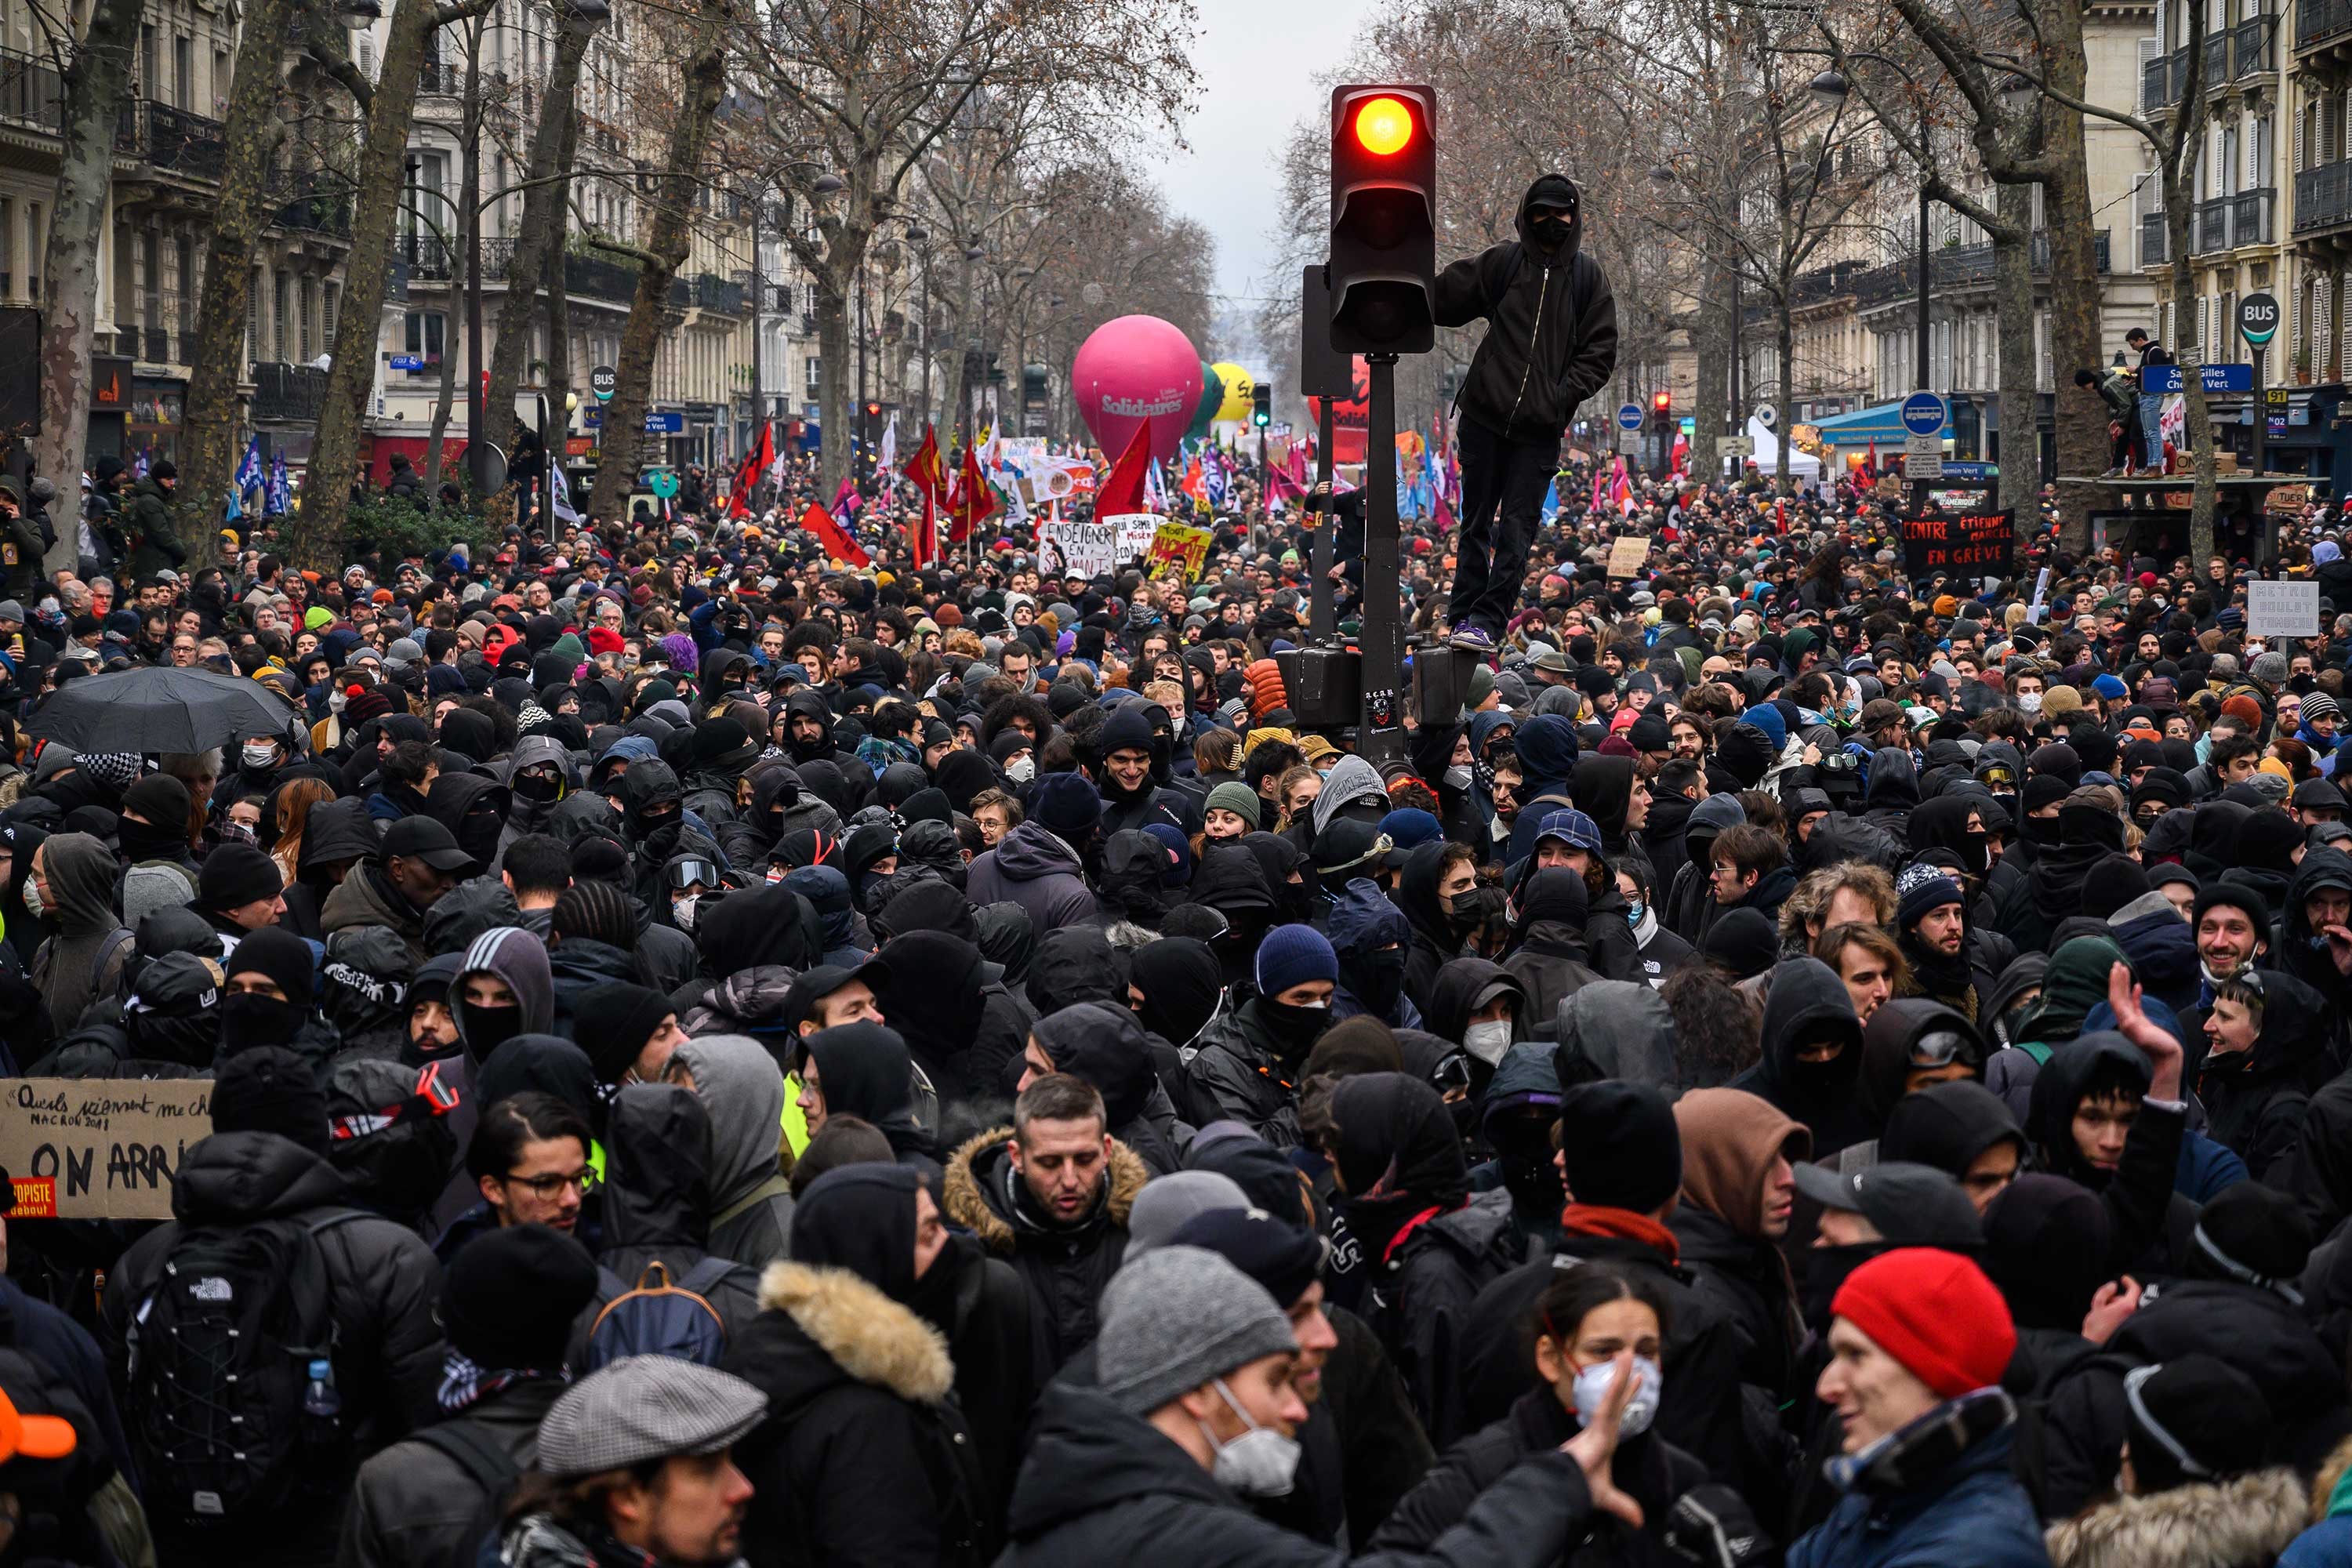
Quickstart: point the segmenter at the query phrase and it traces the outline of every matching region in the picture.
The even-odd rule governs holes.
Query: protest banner
[[[1188,584],[1198,580],[1214,536],[1212,531],[1175,522],[1161,523],[1155,531],[1148,560],[1150,576],[1157,578],[1169,567],[1181,568]]]
[[[1630,578],[1638,574],[1645,563],[1651,542],[1647,536],[1620,537],[1612,542],[1606,566],[1606,575],[1611,578]]]
[[[210,1080],[18,1079],[0,1089],[0,1165],[13,1177],[16,1218],[170,1219],[174,1176],[189,1147],[210,1133]]]
[[[1095,519],[1097,522],[1108,524],[1115,529],[1114,563],[1121,566],[1144,557],[1151,547],[1156,533],[1163,520],[1154,513],[1122,513]]]
[[[2013,510],[1987,513],[1967,513],[1904,519],[1901,523],[1906,573],[1916,580],[1940,573],[1975,577],[1990,575],[2007,576],[2013,573],[2016,545]]]
[[[2255,581],[2248,583],[2245,629],[2249,636],[2261,637],[2275,636],[2311,638],[2321,635],[2321,584],[2315,581]]]
[[[1080,521],[1070,520],[1050,520],[1040,526],[1041,567],[1055,576],[1076,574],[1089,578],[1112,572],[1117,559],[1118,530],[1108,521]]]

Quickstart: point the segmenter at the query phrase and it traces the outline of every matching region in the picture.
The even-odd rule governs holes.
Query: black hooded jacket
[[[2195,1205],[2173,1191],[2181,1142],[2187,1131],[2185,1112],[2143,1103],[2127,1136],[2120,1161],[2113,1172],[2098,1170],[2083,1158],[2071,1131],[2074,1113],[2095,1076],[2119,1078],[2144,1093],[2152,1078],[2147,1059],[2124,1036],[2112,1031],[2095,1031],[2057,1047],[2034,1078],[2024,1131],[2042,1167],[2098,1193],[2109,1216],[2113,1270],[2165,1273],[2194,1225]]]
[[[860,1118],[882,1131],[901,1161],[937,1167],[935,1150],[914,1119],[913,1062],[903,1038],[896,1031],[881,1024],[862,1020],[816,1031],[803,1041],[803,1048],[815,1062],[828,1118],[845,1115]]]
[[[601,1191],[604,1247],[598,1256],[599,1289],[576,1325],[572,1364],[578,1365],[597,1316],[613,1298],[639,1285],[649,1265],[659,1261],[675,1286],[708,1257],[712,1173],[711,1131],[709,1113],[693,1090],[673,1084],[629,1084],[614,1097],[600,1140],[608,1162]],[[758,1310],[756,1273],[738,1263],[716,1288],[702,1292],[732,1339]]]
[[[1583,402],[1605,384],[1616,363],[1618,333],[1613,294],[1599,262],[1581,251],[1582,218],[1579,188],[1562,174],[1539,176],[1523,195],[1514,225],[1519,237],[1445,267],[1435,280],[1435,317],[1439,325],[1460,327],[1482,317],[1489,321],[1457,403],[1464,416],[1501,437],[1525,440],[1556,438]],[[1558,247],[1545,248],[1529,234],[1529,209],[1538,204],[1578,209]]]
[[[2273,1169],[2290,1153],[2301,1131],[2314,1093],[2333,1073],[2329,1048],[2334,1034],[2323,998],[2308,985],[2287,973],[2264,973],[2263,1016],[2259,1035],[2249,1051],[2205,1055],[2198,1082],[2198,1097],[2208,1109],[2208,1133],[2240,1155],[2254,1181],[2270,1181]]]
[[[1159,1081],[1149,1036],[1132,1011],[1107,1001],[1088,1001],[1042,1016],[1030,1031],[1058,1071],[1081,1079],[1103,1095],[1111,1135],[1136,1153],[1157,1177],[1179,1169],[1178,1128],[1173,1108]]]
[[[1761,1031],[1761,1055],[1758,1062],[1733,1079],[1730,1087],[1753,1092],[1811,1131],[1813,1155],[1823,1158],[1874,1135],[1875,1130],[1861,1098],[1862,1030],[1850,996],[1837,973],[1817,959],[1800,957],[1783,961],[1773,969]],[[1826,1062],[1810,1063],[1798,1059],[1799,1045],[1832,1037],[1843,1041],[1836,1056]]]

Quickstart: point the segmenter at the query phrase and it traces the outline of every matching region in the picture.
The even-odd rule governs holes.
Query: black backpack
[[[484,1495],[465,1533],[468,1550],[462,1551],[457,1561],[487,1566],[498,1563],[499,1532],[507,1503],[521,1473],[508,1452],[477,1423],[463,1415],[417,1431],[412,1436],[457,1464]]]
[[[145,1504],[187,1531],[248,1531],[266,1526],[282,1510],[322,1504],[347,1480],[350,1435],[332,1375],[333,1328],[329,1272],[319,1237],[322,1232],[363,1215],[355,1209],[238,1226],[185,1227],[166,1254],[161,1280],[131,1310],[128,1338],[126,1423],[139,1449]],[[311,1367],[323,1361],[328,1371],[314,1399]]]

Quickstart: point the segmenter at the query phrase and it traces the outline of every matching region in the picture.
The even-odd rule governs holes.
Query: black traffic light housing
[[[1329,284],[1332,346],[1339,353],[1423,353],[1434,347],[1433,288],[1435,270],[1435,95],[1428,86],[1370,85],[1338,86],[1332,91]]]
[[[1264,384],[1254,385],[1252,422],[1256,428],[1265,429],[1271,425],[1271,389]]]
[[[1671,392],[1662,390],[1654,394],[1652,399],[1652,416],[1654,426],[1662,430],[1672,425],[1675,419]]]

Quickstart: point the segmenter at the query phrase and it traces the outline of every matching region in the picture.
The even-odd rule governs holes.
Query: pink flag
[[[855,517],[859,507],[859,499],[852,479],[845,477],[828,510],[833,514]]]

